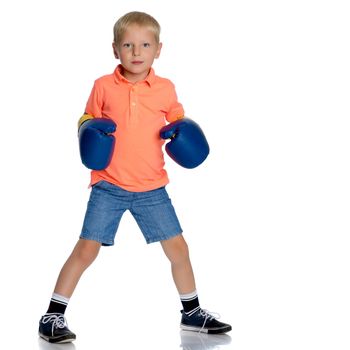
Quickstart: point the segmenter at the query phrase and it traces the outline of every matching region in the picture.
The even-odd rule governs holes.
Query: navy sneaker
[[[192,314],[188,315],[181,309],[182,317],[180,327],[182,330],[199,332],[200,333],[216,334],[225,333],[231,331],[232,329],[231,325],[218,321],[216,317],[208,312],[208,310],[200,309]]]
[[[68,329],[68,326],[65,318],[63,314],[55,313],[47,313],[40,319],[39,326],[39,336],[45,340],[51,343],[64,343],[71,342],[76,339],[76,335]]]

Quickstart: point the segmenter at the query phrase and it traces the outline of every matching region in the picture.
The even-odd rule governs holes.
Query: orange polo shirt
[[[116,123],[117,128],[114,134],[116,139],[115,150],[110,165],[104,170],[91,172],[91,185],[103,180],[110,182],[126,190],[134,192],[149,191],[166,185],[169,181],[164,165],[164,159],[162,147],[165,141],[160,138],[159,131],[167,122],[172,122],[184,116],[183,106],[178,102],[174,85],[170,80],[156,76],[152,68],[149,74],[145,80],[132,84],[120,74],[121,66],[119,65],[112,74],[104,76],[96,80],[86,106],[86,113],[96,117],[110,118]]]

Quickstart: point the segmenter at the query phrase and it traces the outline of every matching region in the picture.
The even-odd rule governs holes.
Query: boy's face
[[[147,76],[155,58],[159,57],[162,45],[161,43],[157,43],[153,32],[149,28],[136,25],[131,25],[126,31],[119,45],[118,46],[113,43],[113,48],[116,59],[119,59],[124,69],[122,73],[125,78],[132,82],[144,80]]]

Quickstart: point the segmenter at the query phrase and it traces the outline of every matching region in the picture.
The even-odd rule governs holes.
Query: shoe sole
[[[180,324],[180,328],[185,331],[188,331],[211,334],[219,334],[226,333],[232,330],[232,327],[230,326],[218,328],[213,328],[207,329],[209,328],[203,328],[203,329],[200,327],[191,326]]]
[[[39,336],[46,341],[50,343],[59,343],[57,344],[63,343],[67,343],[72,342],[77,338],[75,337],[69,336],[51,337],[43,335],[39,333]]]

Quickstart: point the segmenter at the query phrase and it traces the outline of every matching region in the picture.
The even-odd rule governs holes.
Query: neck
[[[137,83],[137,82],[145,80],[149,74],[150,70],[148,72],[144,73],[136,74],[138,73],[132,73],[128,71],[126,71],[122,66],[120,73],[121,71],[121,75],[125,76],[123,77],[125,78],[132,83]]]

